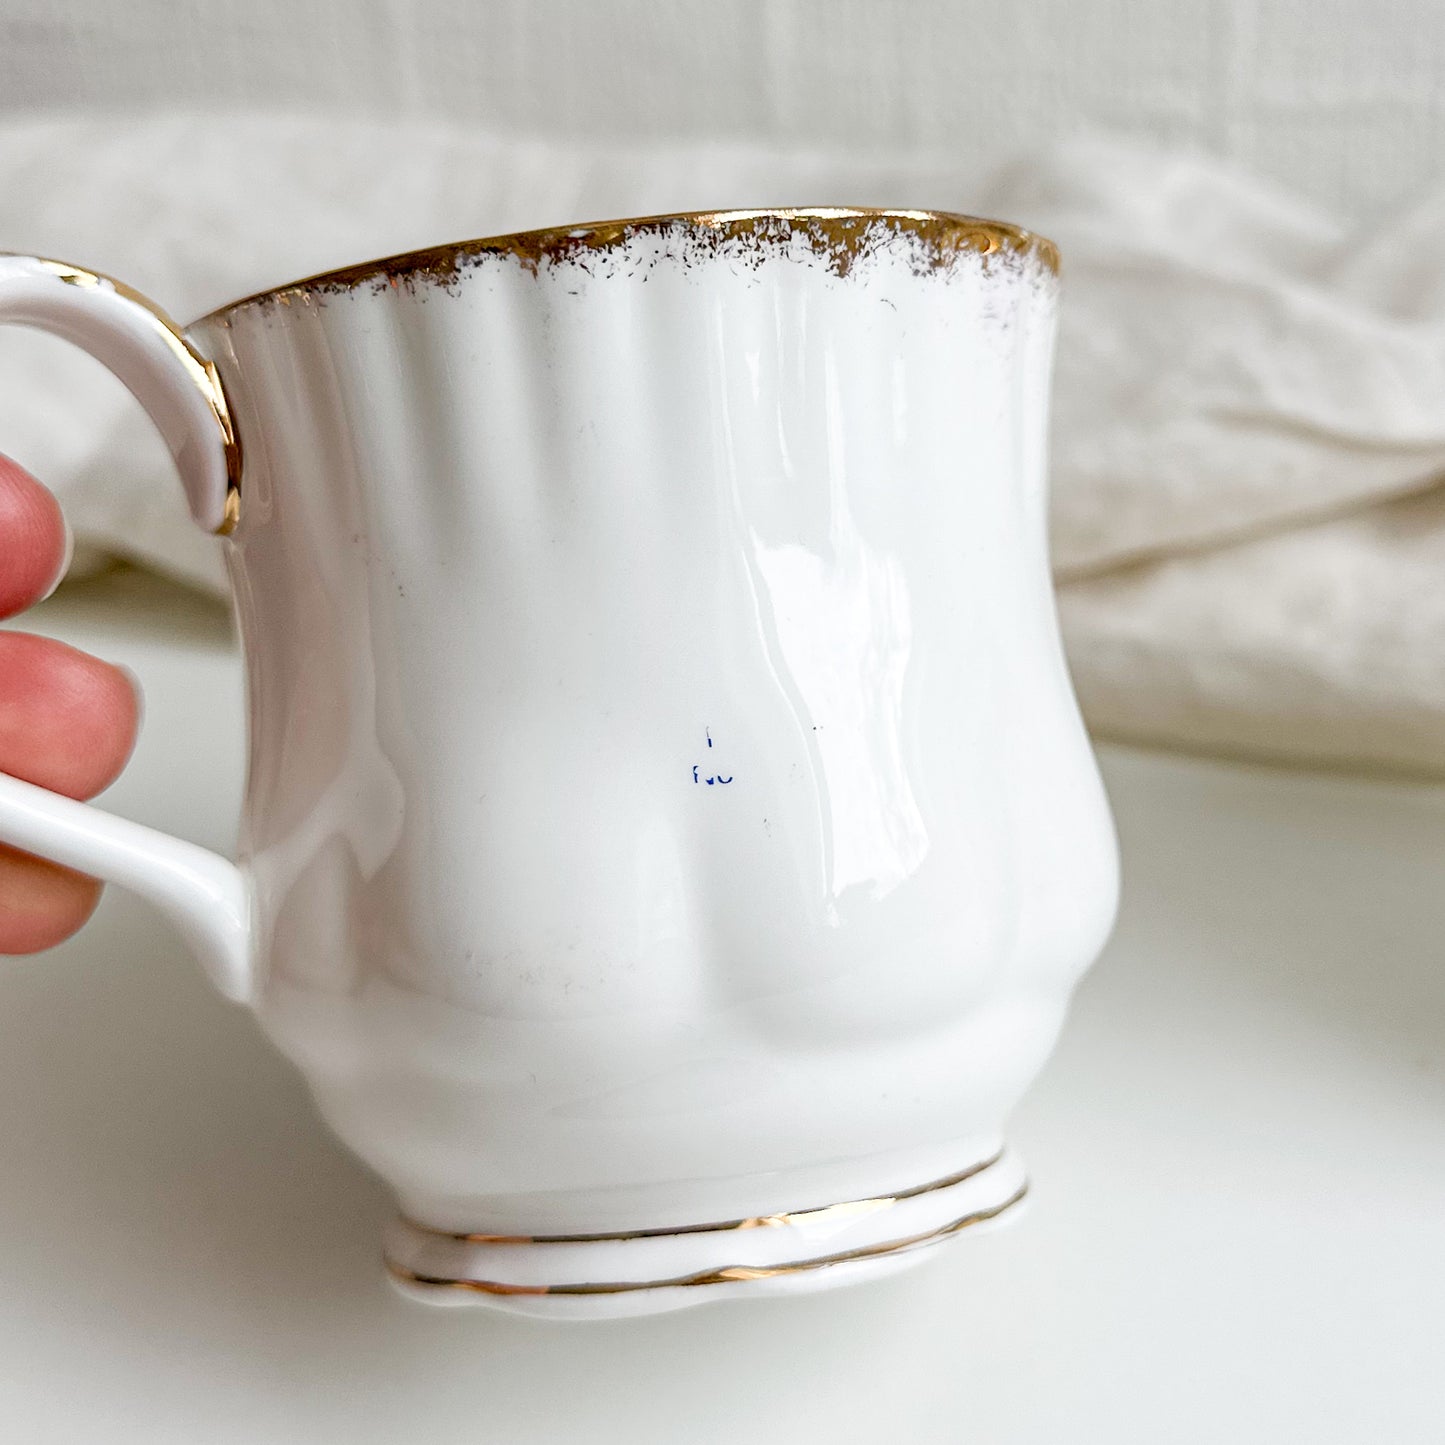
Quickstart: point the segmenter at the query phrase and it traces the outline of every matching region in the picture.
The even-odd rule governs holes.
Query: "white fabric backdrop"
[[[1433,488],[1445,465],[1445,197],[1426,201],[1388,226],[1357,226],[1212,161],[1096,139],[1053,146],[989,175],[964,158],[894,160],[739,148],[580,146],[360,122],[170,116],[133,121],[53,121],[0,126],[0,242],[120,274],[182,317],[295,275],[396,249],[505,229],[656,210],[814,202],[915,205],[989,212],[1036,227],[1063,245],[1066,283],[1054,441],[1054,544],[1066,636],[1086,715],[1102,734],[1274,758],[1445,771],[1445,495]],[[96,366],[50,339],[0,335],[0,444],[59,490],[82,541],[140,558],[202,585],[219,585],[215,554],[189,529],[163,453],[134,406]]]
[[[1353,217],[1411,199],[1445,173],[1445,37],[1438,0],[980,0],[294,0],[178,4],[173,0],[0,0],[0,117],[23,118],[51,108],[77,115],[205,107],[332,114],[611,144],[699,141],[825,147],[841,153],[969,154],[989,163],[1084,130],[1106,129],[1170,147],[1197,145]]]

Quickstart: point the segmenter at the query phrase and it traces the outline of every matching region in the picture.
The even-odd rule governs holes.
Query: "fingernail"
[[[39,600],[44,601],[53,595],[67,575],[74,554],[74,534],[67,519],[62,512],[63,542],[62,557],[56,576]]]

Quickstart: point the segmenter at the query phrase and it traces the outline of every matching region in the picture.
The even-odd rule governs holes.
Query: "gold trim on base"
[[[812,1223],[849,1214],[866,1214],[889,1207],[898,1202],[959,1184],[993,1167],[1002,1160],[1005,1151],[1001,1149],[992,1156],[946,1177],[888,1195],[714,1223],[622,1231],[523,1236],[472,1232],[453,1232],[426,1225],[402,1215],[403,1224],[417,1232],[462,1243],[519,1245],[596,1243]]]
[[[904,1253],[943,1241],[966,1228],[998,1217],[1024,1200],[1029,1188],[1026,1181],[1007,1199],[998,1205],[976,1210],[931,1231],[873,1245],[864,1246],[812,1259],[771,1266],[729,1266],[688,1275],[650,1281],[607,1282],[536,1286],[512,1285],[488,1280],[448,1278],[421,1274],[387,1260],[385,1266],[393,1278],[409,1286],[455,1289],[500,1296],[572,1296],[605,1295],[671,1288],[680,1288],[763,1279],[809,1272],[833,1265]]]

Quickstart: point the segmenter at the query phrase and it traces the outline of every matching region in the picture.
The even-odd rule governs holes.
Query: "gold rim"
[[[778,1277],[808,1272],[834,1265],[903,1253],[937,1243],[969,1227],[998,1217],[1024,1200],[1029,1188],[1024,1182],[1014,1194],[998,1205],[971,1212],[933,1230],[870,1246],[864,1246],[813,1259],[772,1266],[732,1266],[658,1280],[533,1286],[511,1285],[495,1281],[472,1279],[457,1279],[422,1274],[387,1260],[386,1268],[395,1279],[412,1286],[456,1289],[501,1296],[577,1296],[617,1294],[669,1288],[685,1288]]]
[[[837,275],[845,275],[855,261],[877,246],[876,228],[917,237],[928,248],[930,268],[940,269],[964,254],[1028,256],[1055,273],[1060,263],[1056,246],[1046,238],[1010,223],[944,211],[846,207],[804,207],[686,212],[583,223],[463,241],[377,259],[324,272],[231,301],[200,318],[200,322],[224,320],[229,313],[257,303],[288,304],[308,296],[346,291],[367,283],[395,287],[421,280],[452,281],[465,263],[487,255],[510,255],[534,273],[540,265],[609,249],[641,235],[683,231],[709,244],[776,240],[800,234]]]
[[[816,1223],[831,1217],[875,1212],[905,1200],[953,1186],[979,1175],[1002,1161],[1004,1150],[1000,1150],[991,1157],[948,1176],[889,1195],[848,1201],[793,1211],[743,1218],[724,1222],[626,1231],[524,1236],[446,1231],[420,1223],[403,1215],[402,1222],[411,1229],[421,1233],[462,1243],[520,1245],[594,1243],[784,1226],[802,1223]]]

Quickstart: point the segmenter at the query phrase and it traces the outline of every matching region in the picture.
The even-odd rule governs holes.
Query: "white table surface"
[[[430,1310],[393,1295],[377,1266],[386,1190],[325,1133],[298,1078],[241,1011],[214,998],[177,940],[144,906],[113,889],[82,936],[45,957],[0,963],[0,1441],[211,1445],[348,1442],[951,1442],[1085,1445],[1089,1442],[1434,1442],[1445,1438],[1445,962],[1445,789],[1276,772],[1109,749],[1103,758],[1124,844],[1125,900],[1115,940],[1081,991],[1061,1048],[1011,1129],[1034,1174],[1033,1206],[1014,1229],[957,1242],[914,1273],[858,1290],[591,1326],[540,1325],[478,1311]],[[241,780],[240,678],[224,615],[137,574],[117,574],[55,598],[32,624],[133,667],[146,684],[148,720],[134,763],[107,798],[113,809],[221,848],[231,841]]]

